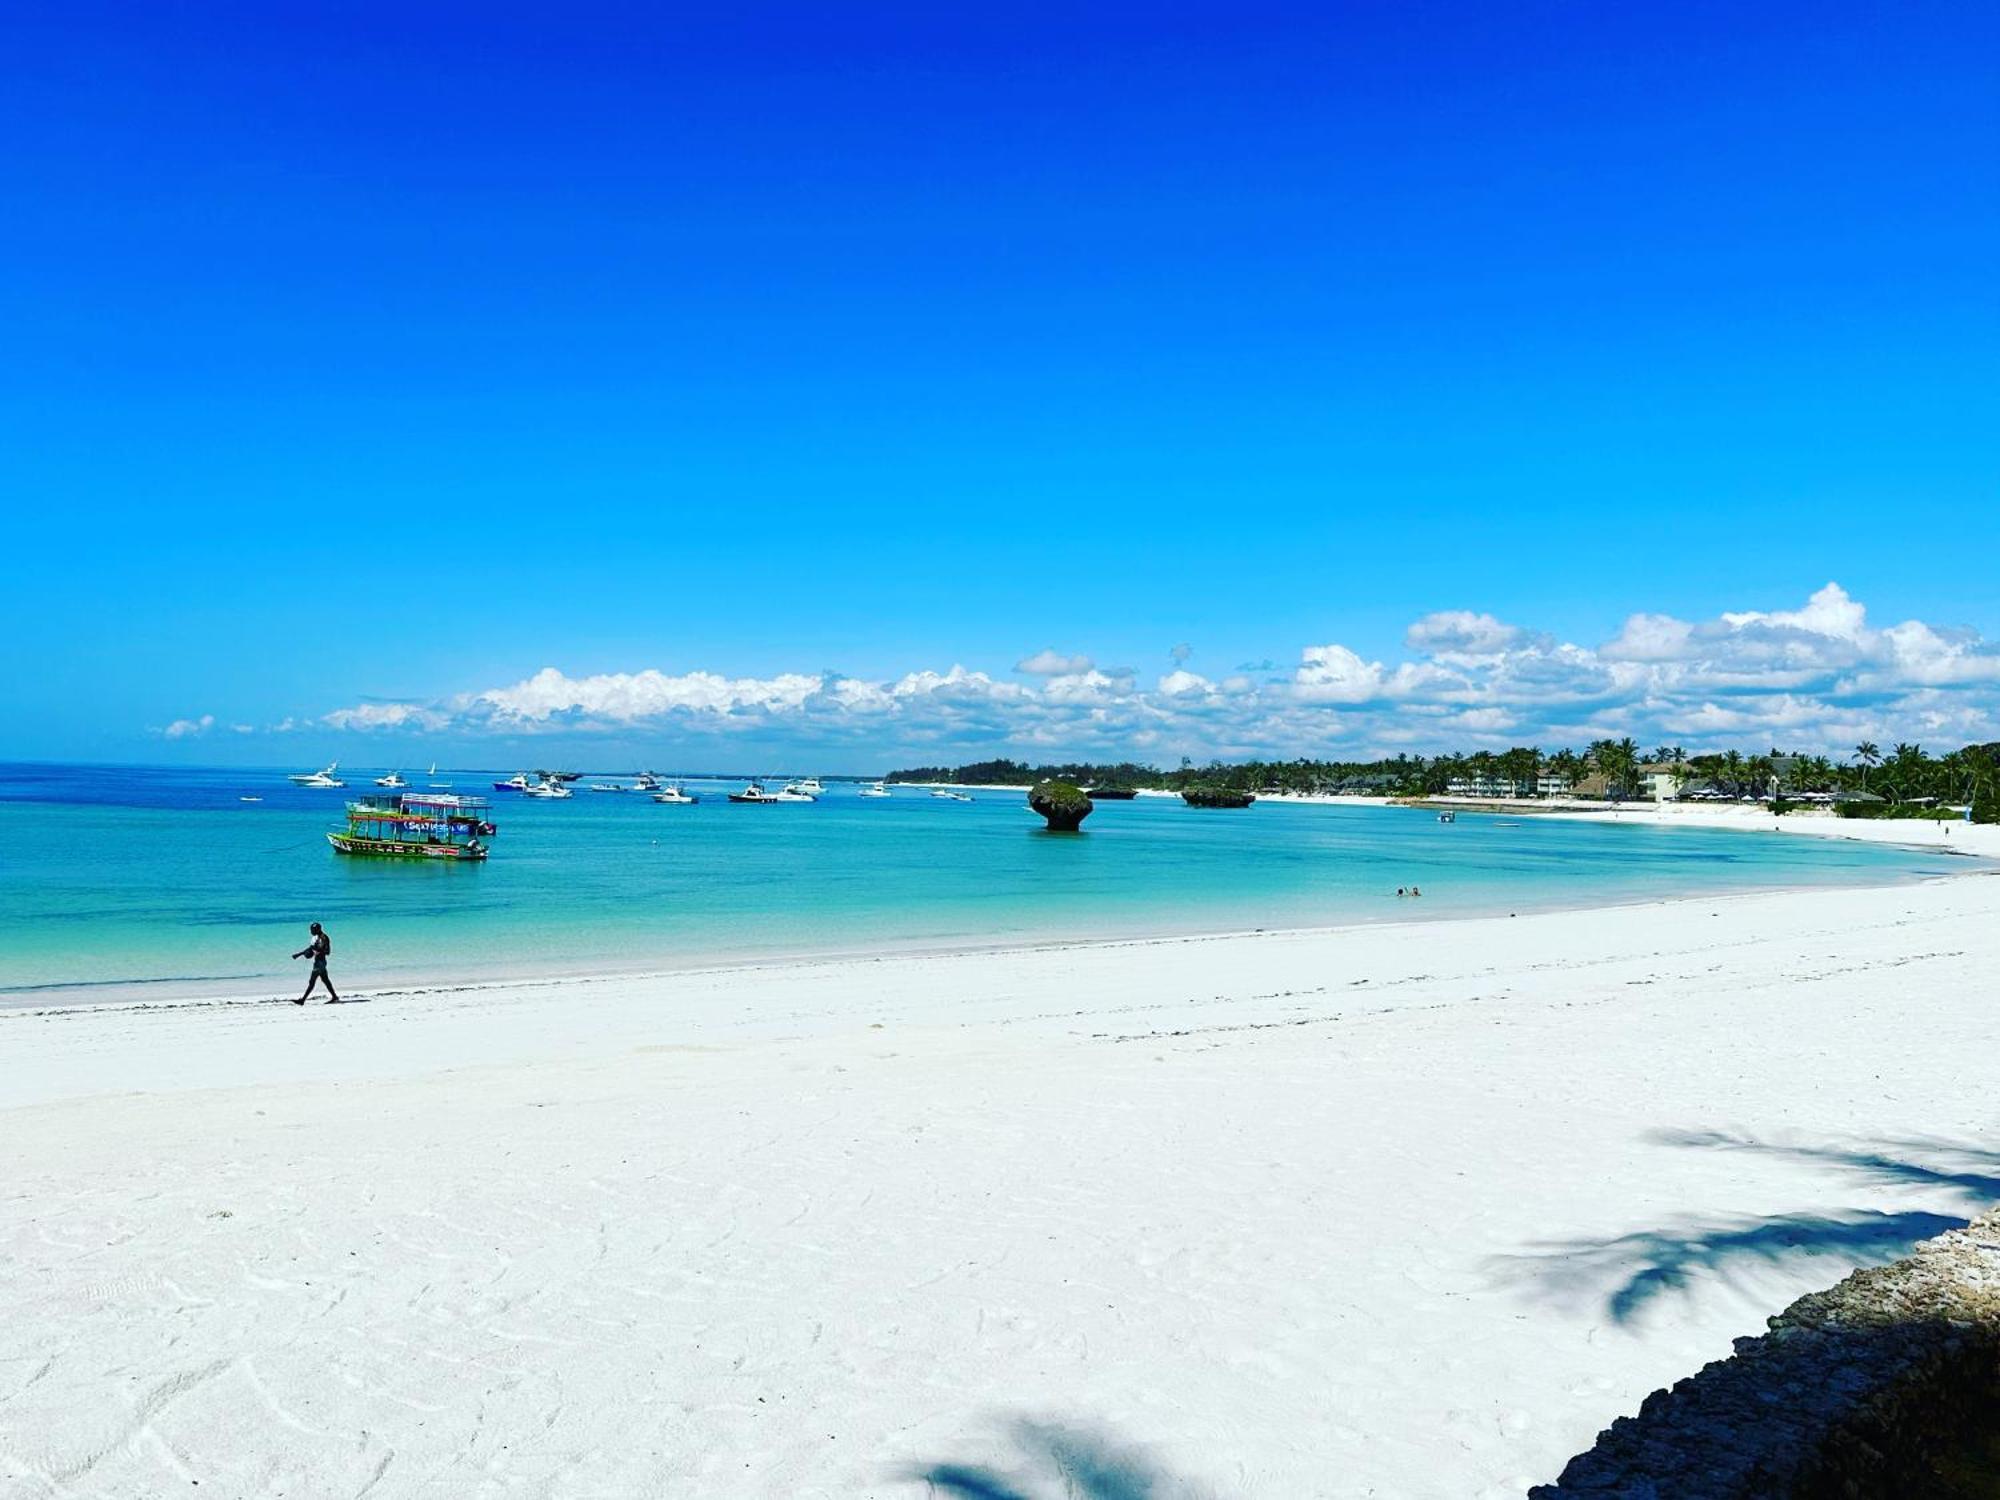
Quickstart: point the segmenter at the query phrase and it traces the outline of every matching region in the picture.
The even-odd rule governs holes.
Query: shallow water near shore
[[[736,784],[689,782],[704,800],[693,808],[580,789],[564,803],[488,791],[506,772],[445,772],[457,791],[491,795],[500,831],[485,865],[349,859],[327,846],[349,796],[372,790],[372,772],[354,771],[346,792],[295,789],[281,771],[4,765],[0,783],[0,1006],[37,1006],[301,988],[305,973],[287,959],[316,919],[335,936],[334,974],[345,985],[676,967],[802,955],[1347,924],[1572,908],[1759,889],[1892,884],[1964,871],[1967,861],[1925,851],[1777,834],[1463,814],[1451,825],[1417,809],[1261,803],[1242,811],[1196,810],[1162,797],[1100,804],[1079,835],[1048,835],[1017,792],[980,792],[963,804],[905,787],[878,801],[836,782],[816,805],[736,806],[725,800]],[[1421,888],[1420,900],[1396,898],[1399,885]]]

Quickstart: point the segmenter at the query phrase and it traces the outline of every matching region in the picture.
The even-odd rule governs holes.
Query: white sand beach
[[[1595,912],[380,994],[344,1007],[220,1004],[0,1014],[0,1496],[569,1496],[1500,1497],[1550,1477],[1609,1420],[1712,1357],[1797,1295],[1967,1216],[2000,1192],[2000,1109],[1991,1090],[2000,882],[1981,872],[1925,885],[1674,902]]]

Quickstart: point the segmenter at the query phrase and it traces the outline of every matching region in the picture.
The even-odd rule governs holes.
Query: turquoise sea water
[[[1663,896],[1786,887],[1893,883],[1960,871],[1966,862],[1922,851],[1774,834],[1463,814],[1449,826],[1422,810],[1260,803],[1244,811],[1194,810],[1167,798],[1101,804],[1079,836],[1048,835],[1017,792],[983,792],[960,804],[907,788],[880,802],[836,782],[816,805],[738,806],[724,800],[736,784],[688,783],[705,800],[694,808],[580,789],[569,802],[542,802],[489,790],[506,772],[441,772],[457,789],[490,795],[499,829],[488,863],[460,865],[342,858],[325,843],[349,795],[372,790],[373,771],[352,773],[348,792],[296,790],[276,771],[0,765],[0,1005],[47,1004],[202,992],[286,993],[305,979],[288,957],[317,918],[334,934],[336,978],[356,988],[402,980],[671,967],[778,955],[1353,923],[1599,905]],[[1399,884],[1422,887],[1421,902],[1396,899]]]

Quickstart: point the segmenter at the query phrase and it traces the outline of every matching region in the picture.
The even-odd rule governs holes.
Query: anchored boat
[[[728,793],[730,803],[745,804],[809,803],[816,801],[814,797],[795,790],[790,785],[775,793],[767,791],[761,782],[752,781],[740,792]]]
[[[346,831],[328,833],[328,840],[339,853],[361,856],[483,861],[489,854],[484,840],[498,831],[486,817],[488,804],[484,798],[430,793],[405,795],[364,797],[348,803]]]

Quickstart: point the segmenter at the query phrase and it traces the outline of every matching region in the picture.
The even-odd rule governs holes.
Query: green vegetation
[[[1203,808],[1242,808],[1250,806],[1255,799],[1254,794],[1248,791],[1229,787],[1209,784],[1197,784],[1184,787],[1181,794],[1188,806]]]
[[[892,783],[951,782],[962,785],[1030,785],[1043,780],[1064,780],[1078,785],[1133,786],[1159,786],[1161,773],[1152,767],[1129,762],[1101,765],[1074,763],[1035,766],[1007,759],[995,759],[957,767],[929,766],[893,771],[886,779]]]
[[[1079,786],[1067,781],[1050,779],[1038,782],[1029,791],[1027,800],[1031,808],[1045,818],[1049,830],[1059,832],[1074,832],[1093,809],[1092,801]]]
[[[1544,777],[1566,782],[1580,795],[1620,798],[1650,795],[1649,778],[1664,773],[1672,777],[1682,798],[1817,800],[1867,796],[1861,801],[1840,801],[1842,809],[1888,807],[1895,812],[1853,812],[1853,816],[1937,816],[1939,808],[1972,806],[1976,821],[2000,822],[2000,743],[1973,745],[1935,757],[1913,742],[1894,745],[1886,754],[1873,742],[1861,742],[1844,761],[1817,755],[1729,752],[1692,754],[1673,744],[1644,750],[1629,737],[1549,752],[1533,747],[1431,756],[1402,755],[1368,761],[1316,760],[1214,762],[1198,767],[1187,761],[1171,770],[1133,763],[1040,765],[999,758],[956,767],[928,766],[892,772],[889,781],[1031,785],[1043,781],[1181,791],[1204,785],[1261,794],[1439,795],[1456,783],[1512,784],[1519,795],[1534,795]]]

